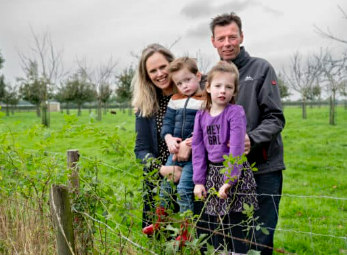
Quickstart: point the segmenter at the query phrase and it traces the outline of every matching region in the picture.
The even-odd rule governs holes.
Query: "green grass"
[[[346,174],[347,162],[346,158],[347,150],[347,112],[341,107],[337,107],[337,125],[333,126],[329,125],[329,113],[327,107],[317,108],[308,108],[308,118],[302,121],[300,108],[294,107],[286,107],[284,111],[287,123],[282,135],[284,142],[286,170],[284,172],[284,180],[283,195],[280,206],[280,215],[278,229],[276,233],[275,246],[294,253],[301,254],[347,254],[347,179]],[[344,200],[332,199],[323,197],[331,197],[344,198]],[[298,196],[284,196],[288,194]]]
[[[341,107],[337,107],[337,125],[333,126],[329,125],[329,109],[325,107],[307,108],[307,120],[301,120],[301,109],[297,107],[285,107],[286,127],[282,133],[284,144],[286,170],[284,172],[283,195],[280,206],[280,216],[275,238],[275,247],[291,253],[302,254],[347,254],[347,179],[346,175],[347,163],[347,111]],[[111,167],[104,167],[100,174],[102,181],[116,185],[123,183],[130,189],[141,191],[141,169],[133,165],[133,160],[116,153],[103,154],[101,146],[94,137],[79,136],[75,138],[56,139],[52,145],[47,148],[50,152],[56,152],[65,154],[67,149],[79,149],[82,157],[98,158]],[[134,145],[134,115],[129,115],[118,110],[116,115],[106,114],[102,121],[93,125],[111,134],[117,126],[121,141],[128,145],[129,154],[131,153]],[[19,136],[18,143],[28,149],[39,149],[37,143],[41,138],[29,140],[27,130],[36,124],[40,124],[40,119],[36,117],[34,112],[21,112],[11,116],[2,118],[2,122],[10,126]],[[51,128],[47,130],[43,136],[54,130],[59,130],[64,124],[64,115],[59,113],[51,113]],[[136,224],[133,233],[139,232],[137,237],[140,238],[140,222],[141,208],[139,208],[135,218]],[[90,119],[88,112],[84,111],[82,116],[77,118],[80,124],[88,123]],[[146,239],[141,239],[142,245],[146,245]],[[336,197],[344,199],[332,199]]]

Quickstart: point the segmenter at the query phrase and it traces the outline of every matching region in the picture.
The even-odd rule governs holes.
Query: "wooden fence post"
[[[92,236],[90,231],[81,213],[75,213],[74,216],[74,228],[75,242],[76,246],[75,246],[77,254],[87,254],[90,249],[91,249],[92,245]],[[80,195],[79,169],[77,165],[80,155],[79,150],[75,149],[67,150],[67,167],[71,170],[71,174],[68,177],[68,184],[69,190],[75,197]]]
[[[71,168],[71,173],[68,179],[69,179],[68,185],[70,192],[72,192],[76,194],[79,194],[79,170],[77,164],[78,160],[79,162],[80,153],[79,155],[79,150],[75,149],[71,150],[68,150],[67,153],[67,166],[70,170]]]
[[[75,254],[74,235],[73,227],[72,222],[72,215],[68,188],[64,185],[52,185],[50,192],[50,208],[51,214],[53,218],[53,223],[55,227],[56,232],[57,250],[57,255],[71,255]]]

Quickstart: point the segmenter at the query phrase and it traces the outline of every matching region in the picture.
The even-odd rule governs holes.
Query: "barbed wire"
[[[100,224],[104,225],[106,228],[115,233],[115,230],[107,224],[106,223],[94,218],[88,214],[84,212],[81,212],[75,209],[72,210],[75,212],[81,214],[85,216],[91,220]],[[154,255],[160,255],[148,249],[133,241],[129,238],[125,236],[120,232],[115,234],[119,235],[122,239],[124,239],[132,244],[138,248],[142,249],[143,250],[147,251]],[[127,227],[119,223],[117,223],[117,225],[122,225],[123,227]]]
[[[256,195],[261,196],[282,197],[308,198],[327,199],[338,200],[347,201],[347,197],[337,197],[322,195],[321,196],[315,195],[310,195],[290,194],[286,193],[278,194],[273,194],[261,193]],[[97,162],[102,165],[118,171],[124,172],[124,173],[133,177],[139,178],[139,177],[143,175],[137,175],[127,171],[121,168],[118,168],[108,164],[102,161]],[[95,159],[81,155],[80,158],[85,159],[89,161],[94,161]],[[64,153],[60,152],[44,151],[47,153],[54,154],[65,155]],[[235,193],[238,195],[245,195],[249,196],[252,194],[242,193]],[[28,151],[32,151],[37,152],[38,150],[31,149],[27,149]]]
[[[309,226],[311,231],[304,231],[293,229],[288,229],[277,227],[276,229],[268,227],[265,227],[270,230],[305,235],[310,236],[311,242],[311,248],[314,252],[314,242],[312,238],[313,237],[332,238],[341,240],[345,242],[347,247],[347,236],[340,236],[332,234],[327,234],[317,233],[312,230],[312,224],[310,216],[309,218]],[[281,196],[281,197],[285,197],[299,199],[317,199],[334,200],[337,204],[339,200],[340,201],[347,201],[347,197],[337,197],[326,195],[310,195],[294,194],[284,193],[279,195],[275,194],[270,194],[262,193],[257,196],[269,196],[273,198]],[[95,219],[91,216],[84,212],[75,212],[80,213],[89,218],[89,219],[104,225],[108,229],[112,230],[113,233],[118,234],[121,238],[125,240],[137,248],[143,250],[152,254],[156,254],[155,252],[151,251],[129,238],[125,236],[121,233],[117,233],[113,228],[102,221]],[[123,169],[113,166],[102,161],[98,160],[98,164],[111,169],[122,172],[126,175],[137,178],[142,177],[143,176],[139,174],[137,175]],[[97,159],[84,156],[80,156],[81,159],[89,161],[94,161]],[[48,153],[59,155],[64,155],[64,153],[58,152],[44,151]],[[225,226],[231,228],[235,226],[235,224],[225,224]],[[141,218],[134,215],[134,219],[140,222]],[[177,221],[167,221],[166,224],[177,223]],[[112,222],[119,226],[126,227],[118,222]],[[128,230],[135,235],[139,233],[132,230]],[[240,193],[236,193],[239,195],[249,195],[251,194]],[[33,150],[31,149],[27,151],[33,151],[37,152],[39,150]],[[211,223],[208,221],[201,221],[207,223]],[[251,226],[251,228],[256,228],[255,226]],[[307,207],[305,211],[308,211]],[[276,211],[277,215],[279,213]]]

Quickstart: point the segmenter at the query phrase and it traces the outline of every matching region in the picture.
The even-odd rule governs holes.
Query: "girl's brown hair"
[[[231,63],[224,61],[220,61],[209,71],[203,94],[204,94],[205,100],[206,100],[204,106],[203,104],[203,109],[209,111],[211,108],[212,103],[211,94],[207,92],[207,89],[210,88],[212,81],[217,72],[218,73],[229,73],[234,74],[235,79],[234,84],[234,94],[230,101],[231,104],[235,104],[235,97],[238,91],[239,79],[239,73],[237,67],[232,63]]]

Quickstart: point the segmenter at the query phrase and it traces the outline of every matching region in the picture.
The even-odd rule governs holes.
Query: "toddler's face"
[[[186,68],[184,68],[172,74],[172,80],[175,84],[181,93],[187,96],[190,96],[200,90],[200,85],[199,83],[201,78],[201,74],[197,73],[196,75],[191,72]]]

